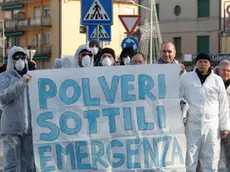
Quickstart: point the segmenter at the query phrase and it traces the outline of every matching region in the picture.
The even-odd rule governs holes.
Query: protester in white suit
[[[230,61],[226,60],[224,60],[220,62],[218,70],[219,72],[220,77],[223,79],[226,90],[227,90],[227,93],[229,104],[230,102]],[[222,143],[223,149],[222,148],[224,155],[224,159],[223,157],[225,164],[226,172],[230,172],[230,136],[229,134],[226,138],[222,139]],[[230,108],[230,103],[229,105]]]
[[[83,44],[80,46],[79,46],[74,56],[65,56],[61,58],[56,59],[55,61],[54,68],[70,68],[87,67],[92,67],[94,63],[94,59],[92,53],[89,49],[87,45]]]
[[[196,59],[196,70],[186,73],[181,76],[181,97],[188,101],[189,106],[188,115],[186,125],[187,149],[186,164],[187,172],[196,172],[197,165],[199,160],[201,164],[202,172],[218,172],[218,165],[220,154],[220,136],[225,139],[229,133],[230,126],[229,123],[229,109],[228,100],[224,84],[221,78],[215,74],[210,68],[211,64],[211,59],[209,55],[204,53],[199,53]]]

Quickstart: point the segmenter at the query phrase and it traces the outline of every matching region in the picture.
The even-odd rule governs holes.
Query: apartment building
[[[3,26],[3,20],[4,22],[5,43],[6,53],[11,47],[15,45],[30,49],[35,49],[36,53],[34,59],[37,63],[38,68],[52,68],[55,59],[67,55],[74,55],[77,47],[87,42],[85,28],[80,25],[81,11],[81,0],[0,0],[1,11],[0,12],[0,26],[1,38],[2,38]],[[112,32],[112,41],[103,43],[104,46],[113,48],[118,56],[122,47],[119,45],[126,36],[125,30],[118,18],[118,14],[138,14],[138,7],[123,0],[115,0],[113,7],[113,21]],[[2,39],[0,41],[0,57],[2,60]]]
[[[191,54],[199,52],[215,53],[219,53],[223,51],[223,44],[222,35],[220,34],[223,30],[221,22],[221,13],[224,9],[223,6],[221,10],[221,8],[226,0],[152,0],[155,2],[160,24],[160,28],[163,40],[173,41],[177,50],[177,56],[178,60],[183,61],[183,54]],[[145,6],[149,6],[151,0],[140,0],[140,3]],[[146,12],[143,8],[139,13]],[[225,14],[223,12],[222,16]]]

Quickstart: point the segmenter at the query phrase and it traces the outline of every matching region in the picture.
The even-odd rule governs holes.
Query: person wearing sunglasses
[[[93,67],[94,65],[94,58],[92,52],[89,50],[87,45],[83,44],[84,45],[79,46],[74,56],[65,56],[59,59],[56,59],[55,61],[54,68],[70,68],[87,67]]]
[[[32,77],[28,73],[28,65],[26,53],[23,48],[14,46],[10,50],[8,56],[7,64],[7,68],[5,72],[1,73],[0,78],[0,101],[2,113],[1,118],[1,134],[3,142],[4,156],[4,171],[7,172],[14,171],[23,172],[28,171],[33,172],[35,171],[33,151],[32,133],[31,120],[31,114],[29,101],[28,84]]]

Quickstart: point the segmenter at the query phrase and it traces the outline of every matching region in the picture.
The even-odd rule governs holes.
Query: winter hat
[[[99,41],[95,40],[91,40],[90,42],[89,40],[89,47],[93,47],[95,45],[99,47],[100,47]]]
[[[205,53],[199,53],[196,58],[195,62],[196,62],[201,59],[208,60],[211,64],[211,58],[209,54]]]
[[[135,54],[136,52],[132,46],[129,47],[125,47],[122,51],[120,55],[121,58],[126,57],[128,55],[129,55],[131,59]]]
[[[103,54],[107,53],[110,54],[114,57],[114,61],[116,58],[115,53],[113,49],[109,48],[105,48],[101,50],[100,53],[100,58]]]

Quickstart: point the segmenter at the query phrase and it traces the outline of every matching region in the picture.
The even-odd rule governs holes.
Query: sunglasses
[[[84,56],[89,55],[91,57],[93,56],[91,55],[93,54],[89,53],[84,52],[86,53],[82,52],[84,53],[79,54],[84,57]]]
[[[17,60],[16,61],[20,59],[23,60],[24,60],[28,57],[25,55],[16,55],[18,56],[13,56],[13,60]]]

